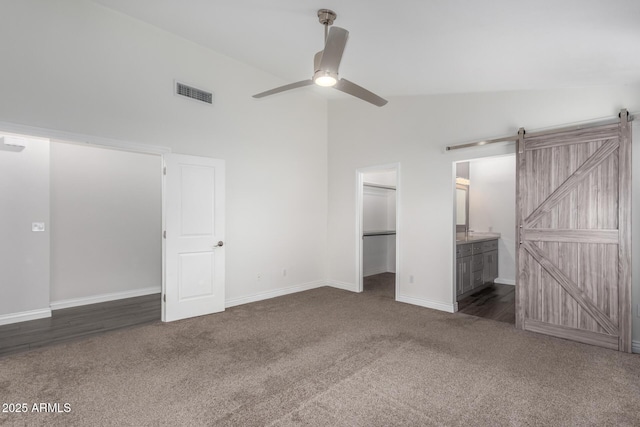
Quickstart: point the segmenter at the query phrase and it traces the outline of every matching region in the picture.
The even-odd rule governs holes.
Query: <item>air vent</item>
[[[213,94],[209,92],[199,89],[193,87],[176,81],[176,94],[190,98],[199,101],[210,104],[212,104],[213,98]]]

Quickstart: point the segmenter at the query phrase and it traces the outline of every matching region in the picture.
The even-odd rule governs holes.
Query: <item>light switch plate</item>
[[[45,231],[45,223],[43,222],[36,222],[32,223],[32,231],[35,232],[41,232]]]

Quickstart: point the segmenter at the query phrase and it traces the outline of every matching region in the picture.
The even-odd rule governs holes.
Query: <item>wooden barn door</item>
[[[518,328],[627,352],[631,351],[631,139],[627,112],[623,109],[619,123],[584,128],[527,134],[520,129],[517,153],[517,225],[519,229],[516,324]]]

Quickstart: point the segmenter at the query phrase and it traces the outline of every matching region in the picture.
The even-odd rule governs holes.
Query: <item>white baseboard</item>
[[[639,353],[640,355],[640,341],[638,341],[634,340],[633,342],[632,340],[632,353]]]
[[[85,305],[111,301],[116,300],[141,296],[157,293],[161,293],[161,287],[149,287],[135,290],[112,293],[98,295],[64,300],[52,302],[50,304],[51,309],[55,310]]]
[[[41,309],[8,314],[0,315],[0,325],[4,325],[26,321],[39,319],[51,317],[51,309],[47,308],[45,309]]]
[[[446,303],[438,301],[427,300],[423,299],[401,295],[397,297],[396,301],[438,310],[453,313],[456,311],[457,307],[453,304]]]
[[[325,281],[314,281],[298,285],[277,289],[248,296],[229,299],[225,300],[225,307],[228,308],[244,304],[255,302],[285,295],[304,291],[321,287],[327,285]]]
[[[332,280],[327,283],[328,286],[336,288],[353,292],[358,292],[358,286],[359,285],[350,283]]]
[[[516,285],[516,281],[514,279],[510,279],[496,278],[494,281],[495,283],[509,285],[515,286]]]

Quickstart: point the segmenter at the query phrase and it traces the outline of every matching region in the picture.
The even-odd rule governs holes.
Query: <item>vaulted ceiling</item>
[[[599,85],[640,83],[640,0],[399,0],[394,2],[379,0],[232,0],[93,0],[98,3],[203,45],[279,77],[286,83],[310,78],[313,72],[313,54],[323,48],[323,30],[316,15],[318,8],[334,9],[338,16],[335,25],[351,31],[341,67],[341,75],[383,96],[533,89],[547,89]]]

